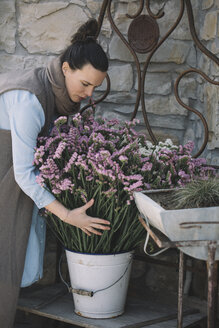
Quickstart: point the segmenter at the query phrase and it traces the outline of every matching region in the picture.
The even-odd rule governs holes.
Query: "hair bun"
[[[73,43],[79,41],[86,41],[87,39],[91,39],[96,40],[96,36],[98,29],[98,24],[96,20],[97,19],[89,19],[87,22],[80,26],[76,33],[73,36],[71,42]]]

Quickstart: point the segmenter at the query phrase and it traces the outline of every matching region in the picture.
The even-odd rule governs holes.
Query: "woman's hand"
[[[109,221],[97,218],[91,217],[86,214],[86,210],[93,205],[94,201],[92,198],[90,201],[83,206],[70,211],[68,213],[64,221],[65,222],[73,225],[77,227],[82,228],[80,229],[86,233],[86,234],[91,235],[91,233],[93,233],[97,235],[102,235],[102,233],[95,229],[106,230],[110,230],[109,226],[110,222]]]
[[[94,201],[92,198],[90,201],[83,206],[72,210],[68,210],[60,203],[56,200],[54,201],[50,204],[45,207],[48,210],[60,218],[62,221],[75,226],[79,228],[83,231],[90,236],[93,233],[97,235],[102,235],[102,232],[101,232],[95,229],[104,230],[110,230],[109,226],[110,222],[109,221],[98,218],[91,217],[86,214],[86,210],[93,205]]]

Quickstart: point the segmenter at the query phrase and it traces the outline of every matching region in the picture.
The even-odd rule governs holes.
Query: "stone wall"
[[[19,68],[24,69],[45,65],[55,56],[59,55],[69,43],[72,35],[78,26],[90,17],[98,17],[103,0],[0,0],[0,73]],[[145,100],[149,121],[156,136],[161,139],[171,137],[176,143],[183,143],[189,140],[194,140],[197,148],[203,143],[203,127],[198,117],[182,108],[177,102],[174,96],[174,83],[179,73],[192,66],[200,69],[213,79],[218,80],[219,72],[218,66],[210,60],[195,46],[189,30],[187,14],[185,10],[182,20],[176,29],[157,51],[152,58],[145,81]],[[109,118],[130,119],[136,99],[137,89],[137,73],[132,57],[127,49],[112,29],[106,16],[103,23],[99,40],[108,55],[110,62],[109,75],[112,83],[111,92],[103,103],[97,106],[97,114]],[[207,157],[210,163],[219,165],[219,96],[218,87],[208,83],[199,76],[191,74],[186,76],[180,83],[180,91],[182,99],[191,106],[198,109],[206,118],[210,129],[210,139],[203,156]],[[219,6],[219,0],[191,0],[194,12],[195,24],[198,36],[205,46],[217,56],[219,52],[219,26],[218,22]],[[112,1],[112,14],[116,24],[125,37],[131,20],[127,18],[126,13],[136,13],[139,1],[129,0]],[[179,13],[180,7],[180,0],[153,0],[152,9],[155,13],[165,2],[165,15],[158,20],[161,38],[174,22]],[[141,108],[140,107],[137,116],[141,120],[138,129],[147,133],[143,119]],[[142,67],[147,57],[147,54],[141,54],[139,57]],[[97,95],[104,89],[104,85],[98,90]]]

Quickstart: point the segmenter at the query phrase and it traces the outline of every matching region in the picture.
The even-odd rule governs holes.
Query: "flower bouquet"
[[[76,114],[67,124],[67,117],[58,117],[49,137],[39,137],[34,162],[39,171],[37,181],[55,195],[57,199],[69,209],[80,207],[92,198],[95,200],[94,205],[87,210],[88,215],[109,220],[111,224],[111,230],[103,232],[101,236],[96,235],[88,236],[78,228],[65,223],[48,212],[48,223],[57,237],[66,248],[76,252],[95,254],[113,254],[133,250],[144,239],[145,231],[138,219],[138,211],[133,198],[133,191],[143,191],[149,189],[158,189],[180,187],[186,183],[198,177],[204,178],[210,170],[203,166],[204,159],[193,159],[191,155],[193,144],[189,143],[184,146],[174,146],[170,140],[153,146],[143,135],[137,134],[134,128],[136,121],[120,123],[116,120],[95,119],[89,109],[84,115]]]

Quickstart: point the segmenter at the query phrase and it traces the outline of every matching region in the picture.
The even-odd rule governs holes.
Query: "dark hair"
[[[81,69],[85,64],[90,64],[96,69],[105,72],[108,70],[108,60],[106,55],[101,46],[97,43],[96,39],[96,35],[98,30],[98,22],[94,19],[90,19],[78,29],[78,30],[73,36],[71,41],[71,45],[67,48],[61,56],[61,65],[64,62],[68,62],[70,68],[74,70],[77,69]]]

